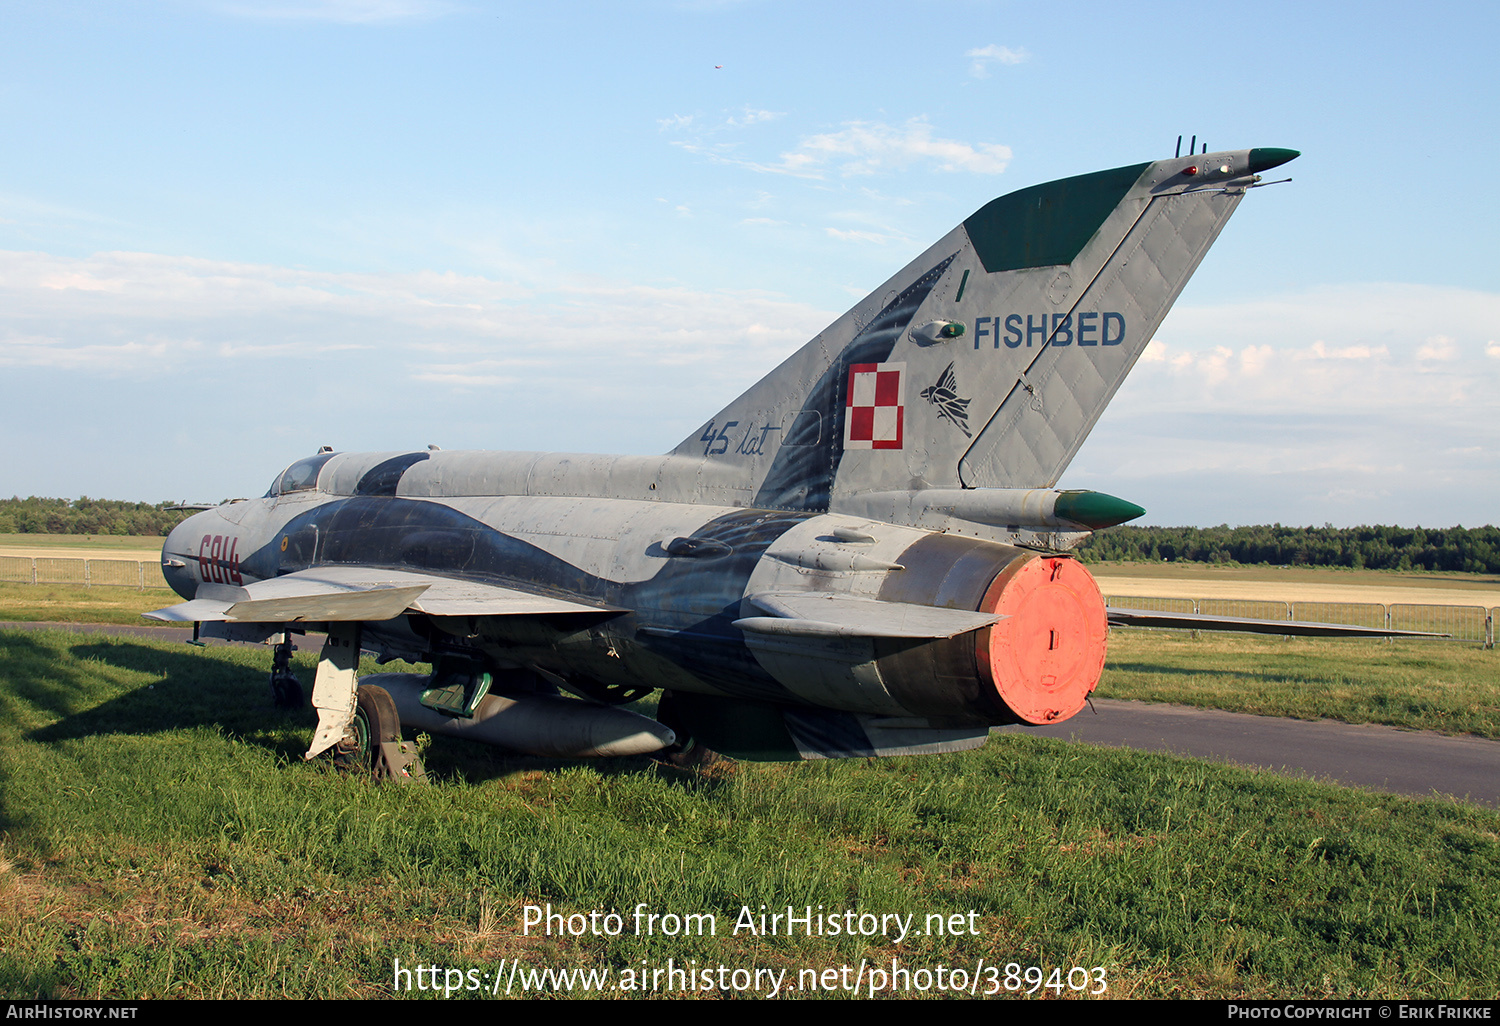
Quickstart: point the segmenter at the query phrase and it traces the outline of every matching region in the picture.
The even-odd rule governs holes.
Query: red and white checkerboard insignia
[[[903,445],[904,389],[905,363],[869,363],[851,365],[847,393],[844,432],[844,449],[901,449]]]

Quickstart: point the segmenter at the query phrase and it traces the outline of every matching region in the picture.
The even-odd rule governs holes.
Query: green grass
[[[1500,915],[1500,815],[1466,805],[1383,796],[1181,760],[1012,735],[960,756],[779,765],[732,764],[702,776],[657,768],[641,759],[574,764],[510,758],[438,738],[428,756],[434,787],[375,786],[299,760],[311,734],[311,712],[283,713],[269,706],[265,649],[187,646],[56,632],[0,633],[0,935],[0,991],[12,998],[365,997],[391,993],[392,959],[489,973],[518,958],[531,967],[608,969],[616,982],[628,971],[688,964],[797,971],[900,962],[912,968],[995,966],[1058,966],[1104,966],[1111,997],[1493,997],[1500,961],[1492,926]],[[908,913],[976,914],[977,936],[885,938],[728,935],[742,906]],[[522,907],[539,902],[568,913],[607,910],[714,914],[716,937],[523,935]],[[310,682],[311,653],[298,653],[301,675]]]
[[[1458,642],[1406,640],[1341,640],[1297,639],[1207,633],[1196,639],[1183,632],[1112,630],[1106,669],[1096,694],[1102,697],[1173,703],[1262,715],[1334,719],[1352,723],[1375,723],[1500,739],[1500,652]]]
[[[143,619],[141,614],[181,602],[181,598],[167,589],[147,589],[142,591],[127,587],[87,587],[71,584],[33,584],[0,582],[0,621],[25,622],[104,623],[144,626],[161,625],[159,621]]]
[[[1196,639],[1183,632],[1114,630],[1110,635],[1108,663],[1098,693],[1104,697],[1184,704],[1250,713],[1375,723],[1500,739],[1500,652],[1458,642],[1288,639],[1208,633]],[[181,601],[174,593],[164,590],[0,583],[0,622],[42,621],[166,626],[140,615]]]

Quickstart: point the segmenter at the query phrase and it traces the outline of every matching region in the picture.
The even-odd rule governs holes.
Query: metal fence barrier
[[[1346,624],[1379,629],[1385,629],[1390,626],[1387,606],[1378,603],[1330,602],[1295,602],[1291,619],[1301,621]]]
[[[1284,619],[1306,622],[1345,624],[1381,629],[1415,631],[1449,634],[1456,640],[1479,643],[1493,649],[1495,620],[1500,616],[1500,607],[1446,605],[1308,602],[1289,603],[1276,601],[1174,598],[1125,596],[1106,596],[1106,603],[1115,607],[1272,620]]]
[[[132,587],[138,590],[168,588],[159,562],[111,559],[0,556],[0,581],[36,584],[76,584],[88,587],[99,586]]]
[[[1197,612],[1202,615],[1206,615],[1273,620],[1288,620],[1293,619],[1290,603],[1278,601],[1225,599],[1196,599]]]

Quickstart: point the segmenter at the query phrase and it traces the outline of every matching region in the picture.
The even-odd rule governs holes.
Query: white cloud
[[[130,495],[187,490],[240,495],[246,465],[266,475],[320,443],[375,449],[425,445],[616,452],[664,451],[832,320],[835,314],[752,290],[700,290],[521,271],[506,279],[447,273],[336,273],[140,253],[102,253],[83,258],[0,251],[0,368],[14,397],[0,416],[0,430],[34,448],[41,465],[77,466],[75,490]],[[1146,504],[1154,516],[1178,522],[1484,522],[1500,507],[1500,436],[1493,397],[1500,394],[1500,295],[1451,288],[1376,284],[1315,290],[1234,304],[1179,306],[1168,318],[1064,479],[1063,486],[1100,488]],[[196,490],[168,451],[174,445],[216,453]],[[828,235],[877,244],[890,229],[851,219]],[[70,435],[39,435],[33,425],[53,422],[66,409]],[[162,449],[161,459],[126,454],[141,438]]]
[[[591,452],[663,452],[833,320],[835,314],[752,289],[699,290],[561,275],[535,267],[510,280],[442,273],[333,273],[138,253],[107,253],[81,258],[0,251],[0,370],[11,397],[0,411],[0,430],[29,461],[9,469],[48,494],[105,494],[141,499],[177,493],[236,494],[323,443],[374,451],[412,446]],[[176,453],[213,452],[213,460],[182,460]]]
[[[1417,350],[1417,359],[1427,361],[1449,361],[1457,358],[1459,354],[1458,349],[1453,339],[1443,335],[1436,335],[1427,339]]]
[[[97,344],[71,345],[56,337],[13,336],[0,341],[0,365],[24,365],[76,372],[112,373],[144,361],[159,361],[167,355],[170,346],[163,340],[130,339],[113,344]]]
[[[1311,360],[1366,360],[1373,357],[1386,355],[1387,351],[1385,346],[1374,348],[1364,344],[1357,344],[1345,346],[1331,346],[1321,339],[1317,339],[1307,350],[1294,353],[1294,359]]]
[[[970,68],[970,74],[977,78],[986,78],[990,76],[990,64],[1015,65],[1026,62],[1032,56],[1023,48],[1014,49],[994,44],[965,51],[965,56],[973,59]]]
[[[746,105],[738,116],[732,115],[726,119],[725,124],[730,127],[741,127],[768,122],[783,117],[785,113],[754,109]]]
[[[1274,357],[1275,350],[1268,346],[1259,346],[1252,344],[1244,348],[1239,355],[1241,369],[1243,373],[1253,375],[1264,373],[1268,365]]]
[[[971,144],[934,136],[932,126],[922,119],[912,119],[899,127],[877,122],[850,122],[840,131],[805,137],[794,150],[782,155],[783,165],[794,170],[806,171],[833,164],[841,175],[866,175],[894,169],[903,169],[915,163],[931,164],[941,171],[963,171],[982,174],[1002,173],[1012,156],[1011,148],[996,144]]]
[[[429,381],[459,365],[434,372],[427,362],[433,351],[466,356],[492,367],[499,351],[552,375],[576,374],[576,353],[591,352],[600,370],[614,361],[628,366],[779,359],[831,320],[832,315],[764,293],[747,290],[704,291],[597,281],[507,281],[448,273],[333,273],[136,253],[106,253],[80,258],[0,251],[0,367],[63,367],[86,376],[174,377],[226,368],[225,360],[288,358],[302,369],[360,352],[361,367],[390,375],[404,366]]]
[[[775,161],[740,156],[740,143],[713,143],[708,133],[691,140],[673,140],[672,145],[719,163],[741,167],[756,172],[814,179],[867,176],[923,166],[942,172],[965,172],[979,174],[998,174],[1004,171],[1013,154],[1009,146],[987,143],[974,144],[936,136],[932,126],[922,118],[913,118],[901,125],[861,121],[847,122],[837,131],[805,136]],[[729,119],[727,124],[739,127],[781,115],[755,111],[756,121]]]
[[[1500,360],[1483,359],[1477,351],[1500,358],[1500,345],[1485,341],[1500,317],[1500,294],[1450,288],[1385,283],[1327,288],[1233,304],[1175,307],[1064,477],[1064,486],[1108,490],[1149,506],[1153,523],[1438,523],[1492,523],[1500,503],[1500,425],[1493,414],[1500,391]]]

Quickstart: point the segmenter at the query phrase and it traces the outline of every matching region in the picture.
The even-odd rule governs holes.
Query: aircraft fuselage
[[[555,595],[594,607],[598,612],[524,616],[447,616],[410,613],[366,627],[366,647],[426,662],[436,649],[476,649],[497,669],[531,667],[600,684],[810,706],[956,725],[1053,721],[1073,714],[1097,678],[1105,632],[1102,600],[1084,569],[1066,556],[1048,557],[1069,566],[1065,583],[1009,584],[1027,592],[1026,609],[1001,612],[995,581],[1006,569],[1044,561],[1033,553],[999,542],[877,522],[858,516],[627,497],[619,493],[665,496],[704,487],[704,468],[665,468],[657,457],[650,480],[640,480],[628,459],[442,452],[417,455],[399,475],[383,470],[393,454],[337,454],[320,471],[325,484],[198,513],[174,531],[163,550],[170,585],[189,600],[204,584],[235,588],[318,568],[356,567],[416,572]],[[826,620],[793,619],[793,630],[757,630],[757,596],[836,597],[843,605],[867,601],[869,611],[929,607],[979,614],[974,622],[1006,625],[948,636],[866,636],[835,632]],[[432,495],[440,488],[463,493],[510,478],[533,482],[532,492],[565,490],[579,463],[614,480],[608,494]],[[1041,632],[1048,644],[1026,655],[1028,670],[1017,670],[1014,653],[989,652],[988,635],[1013,633],[1019,615],[1035,635],[1037,615],[1059,620]],[[1003,699],[1015,674],[1036,678],[1021,686],[1057,701]]]

